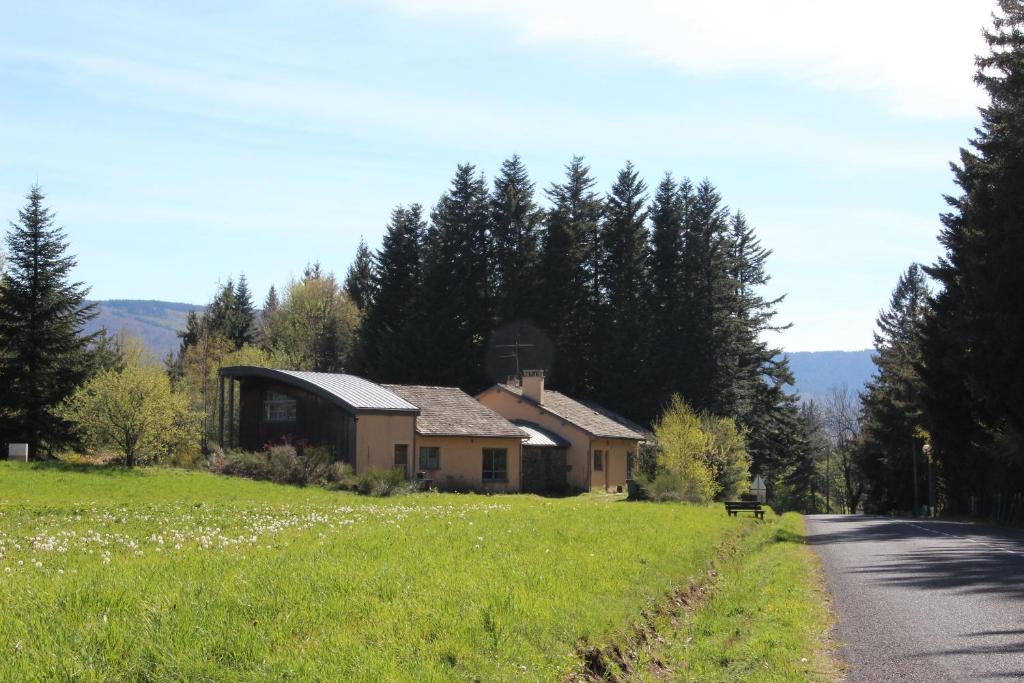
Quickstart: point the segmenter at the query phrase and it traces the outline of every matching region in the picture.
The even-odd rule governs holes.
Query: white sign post
[[[756,475],[751,485],[750,493],[757,497],[758,502],[762,503],[766,503],[766,487],[764,482],[760,475]]]
[[[28,444],[24,443],[11,443],[9,446],[8,460],[20,460],[24,462],[28,462]]]

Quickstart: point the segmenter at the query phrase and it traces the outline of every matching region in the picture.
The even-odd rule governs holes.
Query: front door
[[[403,474],[407,479],[408,476],[408,468],[409,444],[394,444],[394,468],[402,470]]]
[[[523,491],[546,495],[555,495],[564,494],[567,490],[567,478],[566,455],[565,449],[545,448],[524,446],[522,453],[522,467]]]

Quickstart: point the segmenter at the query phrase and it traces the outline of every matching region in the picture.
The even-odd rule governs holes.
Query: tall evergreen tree
[[[88,348],[95,335],[83,335],[84,325],[96,315],[94,307],[84,302],[89,289],[70,279],[77,260],[67,253],[69,243],[63,230],[55,225],[53,213],[44,204],[45,196],[38,186],[33,186],[27,196],[27,204],[20,212],[17,223],[12,222],[6,240],[8,250],[6,269],[0,282],[0,383],[4,388],[0,395],[0,421],[2,432],[10,442],[27,442],[34,458],[72,442],[70,427],[56,408],[86,379],[90,367]]]
[[[687,179],[678,184],[670,174],[666,174],[656,189],[650,210],[651,224],[651,256],[650,260],[651,290],[650,333],[653,339],[650,349],[649,367],[651,371],[645,383],[651,399],[662,402],[675,393],[682,393],[683,387],[679,380],[689,359],[684,345],[685,333],[690,323],[685,305],[686,289],[682,257],[684,241],[684,227],[693,198],[693,188]],[[645,418],[649,421],[664,406],[656,404]]]
[[[232,293],[230,308],[227,315],[226,330],[226,335],[234,344],[236,349],[240,349],[245,345],[254,343],[256,335],[256,311],[245,273],[239,275],[239,280]]]
[[[265,298],[262,309],[259,314],[258,330],[256,342],[262,350],[269,350],[270,341],[269,336],[274,317],[279,309],[280,303],[275,285],[271,285]]]
[[[925,334],[923,372],[928,422],[935,450],[944,471],[948,510],[967,511],[969,497],[996,491],[1020,491],[1024,485],[1024,357],[1019,351],[1024,346],[1024,273],[1019,265],[1024,261],[1024,44],[1024,1],[999,0],[993,30],[986,32],[989,54],[978,58],[976,80],[987,92],[991,102],[981,110],[982,123],[968,149],[961,149],[960,164],[952,168],[961,196],[946,198],[952,210],[942,216],[940,239],[946,254],[928,271],[940,285]]]
[[[372,303],[374,283],[373,258],[365,241],[361,238],[353,261],[348,270],[345,280],[345,290],[361,312],[367,311]]]
[[[471,390],[484,388],[487,380],[483,370],[487,339],[494,326],[492,260],[490,238],[490,197],[484,179],[470,163],[458,166],[450,188],[439,200],[431,215],[431,224],[426,236],[423,254],[423,278],[422,305],[418,312],[420,319],[420,336],[416,350],[420,358],[418,371],[419,381],[440,384],[452,384]]]
[[[540,294],[537,285],[539,273],[540,242],[543,214],[534,200],[534,185],[530,180],[526,169],[517,154],[503,162],[499,175],[494,180],[491,198],[492,241],[494,262],[495,312],[498,320],[504,322],[520,319],[537,318]]]
[[[598,265],[599,283],[603,296],[601,318],[606,331],[597,337],[595,350],[597,361],[595,372],[596,396],[601,402],[629,417],[640,420],[650,415],[657,406],[651,404],[647,385],[649,346],[648,331],[649,287],[647,209],[646,185],[632,164],[628,164],[620,171],[605,204]]]
[[[397,383],[414,381],[420,364],[416,348],[418,344],[416,329],[422,297],[422,262],[421,251],[426,228],[420,204],[413,204],[407,207],[400,206],[393,209],[390,222],[386,229],[381,249],[376,253],[373,286],[375,295],[369,308],[364,313],[360,338],[359,367],[364,374],[376,380]]]
[[[725,395],[721,402],[747,431],[749,449],[755,471],[761,473],[772,466],[772,461],[782,462],[799,457],[801,433],[792,429],[797,410],[797,397],[786,389],[795,383],[788,359],[781,350],[766,342],[766,333],[777,333],[789,328],[788,324],[779,325],[774,322],[778,306],[784,298],[764,299],[760,290],[770,281],[765,264],[772,251],[764,248],[741,212],[737,211],[730,220],[729,230],[724,241],[726,248],[727,277],[723,286],[726,314],[722,322],[723,333],[720,337],[717,364]]]
[[[596,183],[581,157],[574,157],[566,167],[566,177],[564,183],[552,185],[546,192],[553,206],[546,216],[546,228],[541,260],[543,275],[541,281],[545,298],[542,322],[554,340],[555,358],[552,370],[553,382],[563,391],[572,395],[588,397],[593,395],[596,359],[594,349],[601,298],[598,277],[600,221],[602,213],[602,201],[593,188]]]
[[[926,471],[923,449],[925,442],[923,429],[922,382],[918,371],[921,365],[921,336],[927,314],[929,292],[925,272],[914,263],[900,278],[892,294],[889,306],[879,315],[874,340],[876,373],[868,383],[862,398],[864,418],[860,452],[861,466],[868,477],[867,501],[869,506],[879,511],[908,510],[926,503]]]
[[[706,410],[718,415],[735,415],[735,407],[729,393],[730,386],[719,356],[729,342],[729,335],[735,332],[735,321],[730,318],[729,298],[736,288],[729,271],[728,235],[729,215],[718,191],[707,179],[697,186],[683,226],[683,249],[681,259],[683,285],[682,312],[687,323],[682,333],[682,348],[686,350],[684,370],[680,379],[684,394],[698,410]]]

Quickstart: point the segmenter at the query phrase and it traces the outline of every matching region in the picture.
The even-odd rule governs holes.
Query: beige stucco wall
[[[405,443],[409,444],[410,462],[411,467],[414,450],[414,415],[385,415],[365,414],[359,416],[356,423],[356,472],[361,473],[371,469],[390,469],[394,467],[394,443]],[[410,467],[410,477],[413,471]]]
[[[632,452],[635,458],[638,447],[638,441],[619,439],[606,439],[596,438],[591,441],[591,451],[598,449],[604,452],[604,471],[592,471],[592,488],[611,492],[615,492],[619,486],[622,491],[626,491],[627,459],[627,453]]]
[[[605,484],[603,473],[595,473],[596,477],[591,476],[592,440],[589,434],[575,426],[545,411],[533,403],[499,388],[492,387],[479,396],[478,400],[483,404],[509,420],[518,419],[530,421],[561,436],[569,442],[570,446],[567,450],[567,464],[571,467],[566,477],[570,486],[579,490],[587,490],[591,488],[604,488]],[[612,473],[609,479],[610,490],[615,490],[616,484],[625,487],[625,453],[627,449],[623,448],[621,458],[621,476]],[[596,445],[592,447],[613,450],[615,446]],[[612,454],[613,468],[610,473],[617,472],[615,463],[616,457]],[[611,445],[620,440],[608,440]]]
[[[511,438],[492,438],[453,436],[433,436],[417,435],[416,468],[423,469],[419,459],[419,448],[423,446],[435,446],[440,448],[440,470],[426,470],[428,478],[432,479],[438,487],[444,487],[448,477],[456,477],[462,480],[470,487],[488,491],[519,491],[521,483],[521,439]],[[503,448],[507,450],[507,464],[508,478],[506,482],[483,482],[482,477],[483,451],[486,448]]]

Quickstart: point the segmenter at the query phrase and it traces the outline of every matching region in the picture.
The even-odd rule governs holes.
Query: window
[[[420,469],[427,470],[435,470],[440,469],[440,447],[420,447]]]
[[[603,471],[603,451],[595,449],[593,452],[594,462],[593,470],[597,471]]]
[[[483,465],[482,478],[484,482],[502,482],[508,480],[507,465],[507,449],[484,448],[483,451]]]
[[[263,404],[264,410],[263,414],[265,422],[294,422],[296,418],[296,403],[295,399],[283,393],[272,391],[267,391],[264,396],[264,400]]]
[[[409,448],[408,444],[396,444],[394,446],[394,468],[403,470],[403,473],[407,473],[408,463],[408,456]]]

